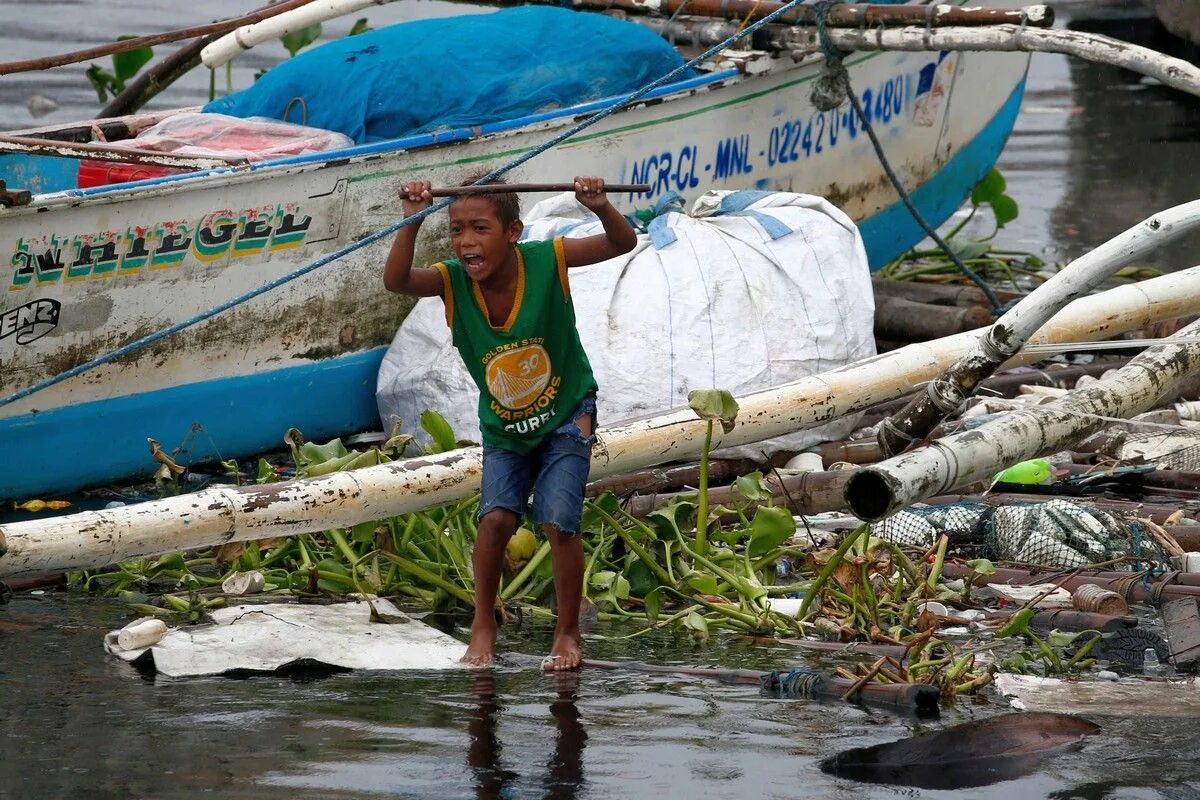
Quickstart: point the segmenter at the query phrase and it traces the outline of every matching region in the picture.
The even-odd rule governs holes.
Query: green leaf
[[[645,597],[658,587],[660,583],[658,579],[646,564],[635,557],[623,573],[629,584],[631,593],[636,596]]]
[[[750,526],[750,541],[748,545],[748,552],[751,557],[757,557],[765,554],[787,541],[795,532],[796,528],[794,519],[789,511],[780,507],[760,507],[756,512]]]
[[[661,611],[662,599],[662,589],[655,589],[644,596],[644,605],[645,611],[648,621],[652,624],[657,623]]]
[[[998,170],[993,167],[973,189],[970,198],[973,205],[977,206],[987,203],[991,203],[1006,191],[1006,181]]]
[[[1022,635],[1028,632],[1030,623],[1035,615],[1034,609],[1026,608],[1016,613],[1009,621],[1009,622],[996,633],[996,638],[1007,638],[1013,636]]]
[[[965,239],[951,238],[947,243],[955,254],[964,260],[969,260],[978,258],[986,254],[990,247],[989,242]]]
[[[647,515],[646,521],[655,532],[660,540],[673,541],[685,528],[689,527],[696,510],[696,505],[690,501],[682,500],[677,500],[662,508],[656,510]]]
[[[87,69],[85,74],[91,84],[97,93],[99,102],[106,102],[110,91],[116,94],[115,87],[116,78],[112,73],[97,65],[93,64]]]
[[[733,482],[734,490],[741,496],[750,501],[761,502],[770,502],[773,498],[773,494],[765,483],[763,473],[756,471],[738,478]]]
[[[264,458],[259,458],[257,466],[256,483],[261,484],[277,482],[281,479],[278,474],[271,464]]]
[[[710,574],[694,571],[687,574],[684,579],[685,583],[694,591],[701,594],[710,595],[716,595],[718,591],[718,583],[716,577]]]
[[[1046,642],[1048,646],[1056,648],[1064,648],[1070,646],[1080,634],[1079,632],[1062,631],[1054,630],[1047,637]]]
[[[141,47],[132,50],[116,53],[112,57],[116,81],[122,90],[126,81],[138,73],[143,66],[152,59],[154,50],[150,47]],[[118,41],[128,40],[136,37],[127,35],[118,37]]]
[[[364,17],[356,20],[354,24],[346,36],[353,36],[373,30],[368,23],[368,19]]]
[[[374,520],[355,525],[351,528],[350,535],[351,540],[358,542],[372,544],[375,542],[375,530],[382,524]]]
[[[320,23],[315,23],[284,35],[279,39],[291,56],[295,56],[297,52],[310,44],[320,36],[322,28]]]
[[[966,565],[978,575],[983,576],[990,576],[996,574],[996,569],[993,563],[987,559],[982,558],[966,561]]]
[[[711,389],[709,390],[695,390],[689,393],[688,398],[689,405],[700,418],[719,421],[725,433],[729,433],[733,429],[738,410],[738,403],[727,390]]]
[[[600,590],[605,590],[613,586],[614,582],[617,577],[617,573],[610,571],[601,571],[593,574],[590,581],[590,586],[595,589]]]
[[[696,640],[701,643],[707,642],[709,635],[708,621],[697,612],[691,612],[683,621],[685,628],[688,629]]]
[[[620,509],[620,505],[613,493],[609,491],[585,503],[581,521],[581,528],[586,531],[600,531],[606,522],[596,509],[600,510],[616,518]]]
[[[625,600],[629,598],[631,590],[630,582],[622,575],[617,574],[612,584],[611,591],[611,595],[617,600]]]
[[[739,594],[751,600],[756,600],[767,595],[769,591],[756,579],[751,577],[735,576],[731,582]]]
[[[991,201],[991,206],[998,227],[1002,228],[1009,223],[1017,219],[1019,215],[1019,209],[1018,205],[1014,199],[1007,195],[1001,195]]]
[[[428,409],[422,413],[420,420],[421,427],[429,434],[433,441],[429,451],[434,453],[451,451],[457,448],[457,439],[451,426],[441,414],[434,410]]]

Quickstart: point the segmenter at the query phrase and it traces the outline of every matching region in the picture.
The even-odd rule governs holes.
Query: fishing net
[[[934,506],[916,505],[872,525],[872,535],[901,546],[929,549],[945,533],[952,547],[961,554],[998,561],[1018,562],[1062,569],[1069,569],[1120,559],[1129,560],[1113,565],[1112,569],[1140,569],[1148,562],[1169,564],[1168,555],[1134,518],[1122,514],[1078,506],[1061,498],[1042,503],[1014,504],[995,507],[982,502],[968,501]]]

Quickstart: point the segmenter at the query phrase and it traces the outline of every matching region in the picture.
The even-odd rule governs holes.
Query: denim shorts
[[[588,394],[568,420],[547,436],[537,448],[524,455],[500,448],[484,447],[480,517],[497,508],[512,511],[520,520],[524,515],[531,490],[533,491],[533,519],[539,525],[553,525],[563,534],[579,534],[585,486],[587,482],[596,427],[596,402],[594,394]],[[580,418],[590,414],[592,418],[592,435],[584,437],[578,423]]]

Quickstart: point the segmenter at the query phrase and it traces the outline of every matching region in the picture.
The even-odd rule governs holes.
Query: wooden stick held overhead
[[[575,190],[575,183],[532,183],[510,184],[488,184],[453,187],[431,188],[432,197],[444,197],[511,192],[521,193],[538,192],[566,192]],[[651,190],[650,184],[606,184],[605,191],[611,193],[645,193]]]

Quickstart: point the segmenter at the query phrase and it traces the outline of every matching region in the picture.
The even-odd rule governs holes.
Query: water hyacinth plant
[[[907,554],[896,546],[871,537],[865,525],[845,537],[836,548],[816,549],[798,543],[796,518],[778,502],[761,471],[737,478],[728,505],[709,505],[707,467],[716,424],[728,433],[736,425],[737,405],[728,391],[693,392],[689,404],[708,425],[698,488],[639,518],[628,512],[610,491],[588,500],[583,511],[586,607],[601,619],[627,623],[633,630],[608,636],[628,638],[675,626],[702,644],[718,632],[794,638],[815,633],[827,639],[900,645],[909,656],[892,664],[880,662],[854,678],[883,682],[925,682],[940,686],[947,695],[971,691],[990,680],[990,672],[973,671],[974,658],[957,655],[934,635],[938,622],[920,609],[920,600],[959,595],[938,585],[946,540],[928,554]],[[471,554],[477,532],[478,495],[457,503],[324,532],[269,540],[234,543],[200,553],[130,561],[112,570],[72,575],[77,586],[122,597],[140,614],[174,615],[194,620],[237,590],[241,577],[258,572],[262,594],[291,597],[388,596],[424,609],[462,613],[472,610],[474,587]],[[508,543],[498,603],[500,615],[552,616],[553,581],[549,543],[528,523]],[[381,445],[356,451],[337,439],[321,444],[306,441],[294,428],[284,436],[296,477],[305,478],[389,462],[414,447],[411,436],[394,435]],[[440,452],[464,445],[441,415],[427,410],[420,421],[430,440],[425,452]],[[259,458],[251,478],[260,484],[281,480],[277,467]],[[226,470],[241,477],[237,463],[226,462]],[[163,461],[164,479],[175,474]],[[786,614],[779,600],[792,597]]]

